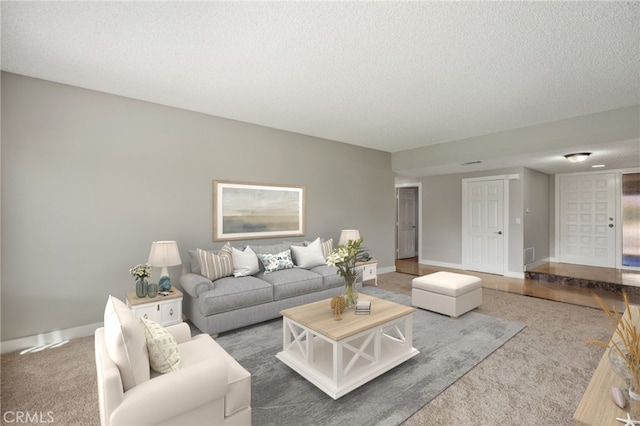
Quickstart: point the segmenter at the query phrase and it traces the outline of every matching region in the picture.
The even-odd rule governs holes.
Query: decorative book
[[[371,302],[369,301],[359,301],[356,306],[355,313],[356,314],[364,314],[362,315],[370,314],[371,310]]]

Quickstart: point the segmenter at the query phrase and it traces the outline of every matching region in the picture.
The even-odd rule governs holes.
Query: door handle
[[[502,231],[495,231],[497,232],[493,232],[499,235],[502,235]]]

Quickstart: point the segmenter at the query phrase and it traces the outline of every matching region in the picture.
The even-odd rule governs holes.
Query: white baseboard
[[[384,274],[394,272],[396,271],[396,267],[394,266],[389,267],[381,268],[377,269],[377,274]]]
[[[551,258],[545,258],[525,265],[525,271],[529,270],[528,269],[536,267],[546,263],[552,262]]]
[[[59,343],[64,341],[93,335],[96,329],[103,326],[103,323],[97,323],[61,330],[10,340],[0,342],[0,354],[19,351],[26,349]]]

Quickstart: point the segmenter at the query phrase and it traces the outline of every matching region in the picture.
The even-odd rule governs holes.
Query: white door
[[[504,180],[498,179],[496,180],[476,181],[466,182],[466,200],[463,230],[463,251],[465,259],[465,268],[476,271],[504,275],[504,269],[504,188]]]
[[[398,228],[397,232],[398,238],[398,259],[410,258],[416,256],[416,205],[416,193],[415,188],[398,188]]]
[[[559,236],[560,254],[559,258],[561,262],[615,268],[615,249],[616,245],[615,218],[615,175],[611,173],[604,174],[572,175],[560,176],[560,209]]]

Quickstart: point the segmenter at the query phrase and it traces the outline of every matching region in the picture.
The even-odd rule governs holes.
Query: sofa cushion
[[[201,275],[205,276],[213,281],[220,278],[232,275],[234,271],[233,267],[232,252],[231,244],[227,242],[216,254],[210,251],[206,251],[198,248],[196,251],[199,261]]]
[[[178,349],[178,345],[172,334],[168,332],[165,328],[155,322],[142,317],[140,321],[142,325],[145,336],[150,365],[153,370],[160,373],[166,373],[180,369],[180,364],[181,358]]]
[[[108,354],[111,359],[118,367],[122,380],[124,392],[150,379],[149,360],[144,332],[136,315],[121,301],[110,295],[105,308],[104,317],[105,341]]]
[[[198,300],[200,313],[205,316],[235,310],[246,307],[253,306],[273,301],[273,290],[270,284],[262,280],[252,276],[245,277],[228,277],[216,280],[213,289],[200,294]]]
[[[288,249],[284,251],[276,254],[257,254],[264,267],[264,274],[267,274],[284,269],[294,268],[295,266],[291,258],[291,251],[292,250]]]
[[[310,269],[310,271],[322,276],[323,280],[323,289],[327,289],[344,286],[345,282],[344,278],[338,275],[338,268],[336,267],[325,265],[321,265]]]
[[[323,255],[321,245],[319,240],[315,240],[318,242],[313,242],[306,246],[291,246],[292,253],[294,262],[297,267],[308,269],[321,265],[325,263],[325,259]]]
[[[238,277],[247,276],[255,274],[259,272],[259,264],[257,256],[253,251],[250,246],[247,246],[244,251],[239,250],[235,248],[232,248],[233,267],[234,269],[233,276]]]
[[[257,276],[269,283],[273,286],[273,300],[281,300],[296,296],[317,292],[322,290],[322,277],[315,273],[305,269],[297,268],[282,270],[268,274],[261,274]]]
[[[226,364],[227,376],[228,380],[225,398],[225,416],[227,417],[244,408],[250,406],[251,400],[251,374],[245,369],[215,341],[209,335],[201,334],[196,336],[190,341],[179,345],[179,349],[183,359],[182,366],[193,365],[210,358],[215,358],[223,360]]]

